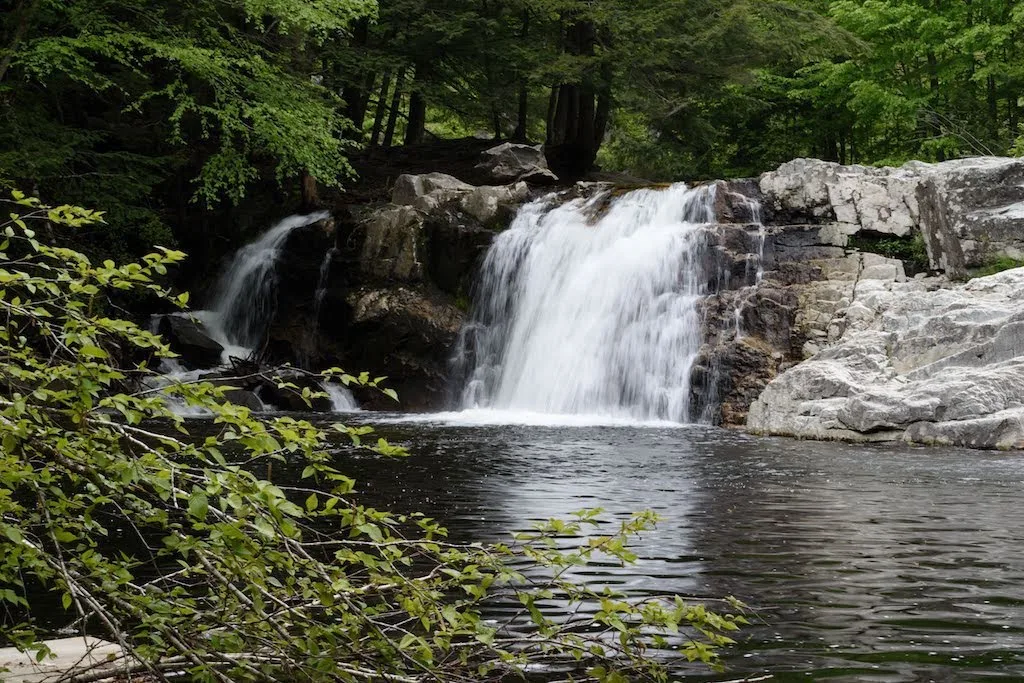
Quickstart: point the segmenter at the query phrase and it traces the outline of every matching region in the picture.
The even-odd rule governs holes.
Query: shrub
[[[1024,261],[1004,256],[996,259],[984,266],[972,272],[972,277],[982,277],[1017,268],[1024,267]]]
[[[41,236],[101,222],[103,214],[71,206],[49,207],[17,193],[0,252],[0,303],[6,320],[0,331],[0,533],[0,639],[46,656],[37,598],[43,590],[56,595],[76,631],[116,642],[126,654],[115,666],[90,675],[90,681],[137,671],[157,680],[236,681],[394,681],[495,679],[549,658],[578,663],[579,680],[618,681],[625,675],[663,681],[671,661],[647,656],[648,646],[678,644],[677,656],[719,666],[717,649],[744,620],[739,616],[717,614],[676,597],[636,599],[576,584],[566,578],[567,569],[601,559],[634,560],[625,541],[654,524],[652,513],[638,513],[609,536],[588,538],[578,549],[556,545],[598,521],[598,511],[581,511],[569,522],[552,520],[502,546],[448,544],[443,527],[419,515],[398,515],[362,506],[353,492],[354,483],[333,465],[338,440],[388,456],[403,455],[403,449],[371,438],[372,428],[335,425],[325,430],[296,417],[259,415],[221,400],[228,387],[183,382],[160,391],[147,387],[148,359],[173,355],[160,337],[111,314],[106,294],[141,289],[184,307],[187,295],[174,296],[157,280],[185,255],[165,248],[127,265],[95,264],[71,248],[54,246]],[[530,638],[481,619],[480,608],[493,599],[514,600],[533,628]],[[168,406],[167,391],[214,414],[198,436]],[[274,461],[300,468],[298,483],[282,486],[256,475]],[[586,603],[592,616],[556,621],[540,608],[546,600],[562,601],[573,615]],[[325,373],[348,383],[373,383],[335,370]],[[533,568],[526,575],[508,568],[527,559]]]

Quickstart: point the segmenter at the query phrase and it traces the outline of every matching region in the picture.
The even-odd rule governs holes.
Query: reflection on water
[[[357,477],[371,504],[424,512],[443,521],[458,540],[505,540],[511,531],[527,529],[532,522],[588,507],[604,507],[610,520],[646,507],[660,512],[664,521],[636,544],[640,562],[626,569],[610,565],[590,568],[581,578],[642,593],[674,592],[703,596],[734,595],[758,608],[761,622],[745,630],[743,642],[728,653],[729,679],[766,671],[777,681],[835,680],[904,681],[1024,680],[1024,459],[1016,455],[925,449],[864,447],[754,438],[708,428],[665,429],[466,426],[397,423],[382,427],[383,434],[410,445],[414,457],[403,461],[351,458],[342,468]]]

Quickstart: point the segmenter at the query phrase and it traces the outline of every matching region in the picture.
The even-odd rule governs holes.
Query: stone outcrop
[[[722,418],[758,433],[860,441],[905,441],[985,448],[1024,448],[1024,269],[962,283],[971,270],[1003,257],[1018,258],[1024,253],[1024,159],[979,158],[934,164],[912,163],[897,169],[845,166],[813,160],[795,160],[758,179],[766,226],[763,281],[755,287],[710,298],[708,326],[721,325],[731,301],[747,296],[750,305],[739,305],[742,334],[712,336],[710,358],[718,363],[717,389],[722,401]],[[932,273],[908,277],[902,261],[856,251],[854,238],[916,239],[923,239]],[[782,304],[763,323],[747,318],[763,316],[765,292]],[[764,385],[752,404],[750,386]]]
[[[828,439],[904,440],[988,447],[1023,447],[1024,370],[1018,370],[1018,325],[1024,322],[1024,277],[1009,273],[957,285],[971,270],[1002,257],[1024,258],[1024,160],[984,158],[890,168],[847,166],[813,160],[795,160],[757,179],[714,183],[716,224],[706,230],[706,299],[703,304],[705,342],[693,367],[693,417],[769,433]],[[462,324],[477,267],[496,233],[510,223],[518,207],[537,194],[527,182],[553,180],[537,148],[504,144],[484,154],[473,177],[493,184],[475,185],[442,173],[397,176],[389,202],[335,216],[336,230],[291,239],[282,258],[282,295],[270,334],[272,360],[294,360],[311,367],[340,366],[389,378],[386,384],[400,392],[402,410],[438,409],[445,401],[449,354]],[[868,240],[923,245],[927,264],[922,267],[858,249]],[[396,409],[394,403],[374,391],[356,394],[366,408]],[[606,185],[582,184],[564,196],[616,195]],[[318,306],[313,305],[316,287],[323,286]]]
[[[186,365],[199,369],[215,368],[221,364],[224,347],[212,338],[202,322],[192,317],[171,314],[163,316],[159,319],[158,332],[166,340],[172,351],[178,354]]]
[[[802,158],[782,165],[778,170],[762,175],[759,184],[769,222],[776,224],[818,224],[821,243],[845,248],[852,235],[865,233],[903,237],[920,232],[926,245],[932,268],[961,279],[969,268],[980,267],[1001,257],[1024,258],[1024,159],[981,157],[931,164],[913,162],[899,168],[877,168],[850,166]]]
[[[482,153],[482,160],[475,169],[484,174],[493,184],[504,184],[523,181],[535,184],[551,184],[557,182],[558,178],[549,168],[542,147],[511,143],[505,143]]]
[[[469,303],[473,276],[495,233],[510,224],[519,206],[532,199],[531,183],[553,181],[540,148],[517,145],[502,145],[482,155],[475,176],[494,184],[474,185],[444,173],[402,174],[395,180],[389,203],[354,209],[349,215],[334,215],[335,230],[328,245],[318,240],[288,240],[280,261],[295,273],[281,292],[268,342],[269,358],[276,362],[289,360],[309,368],[336,366],[388,377],[386,385],[399,391],[402,410],[439,409],[445,401],[448,355]],[[399,407],[378,391],[356,392],[365,407],[393,410]],[[317,282],[318,272],[326,282]]]
[[[439,297],[406,287],[359,290],[351,292],[348,298],[353,314],[349,329],[350,337],[353,341],[346,355],[348,363],[354,367],[371,369],[373,374],[388,377],[387,385],[398,392],[402,408],[408,410],[425,410],[437,407],[446,390],[449,354],[464,320],[464,312]],[[363,391],[356,396],[368,408],[394,410],[398,406],[378,392]]]
[[[843,328],[833,342],[771,383],[749,410],[748,427],[757,432],[825,439],[866,440],[898,440],[986,448],[1024,448],[1024,269],[1016,269],[954,286],[923,280],[892,284],[862,279],[855,284],[854,296],[838,322]]]

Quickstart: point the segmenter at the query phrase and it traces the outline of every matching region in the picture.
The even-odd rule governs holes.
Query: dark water
[[[742,633],[741,643],[726,652],[729,679],[771,673],[776,681],[937,681],[1024,680],[1024,456],[953,450],[867,447],[755,438],[713,429],[486,427],[396,424],[380,426],[387,437],[411,446],[413,457],[399,461],[350,457],[342,468],[357,477],[371,503],[404,511],[419,510],[443,521],[458,540],[496,540],[538,521],[587,507],[604,507],[610,520],[647,507],[660,513],[664,521],[635,546],[640,562],[630,567],[601,566],[582,578],[634,591],[706,596],[735,595],[757,609],[757,622]]]

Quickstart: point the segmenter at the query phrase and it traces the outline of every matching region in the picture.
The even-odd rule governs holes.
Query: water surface
[[[734,595],[758,609],[757,623],[744,631],[740,644],[726,652],[729,679],[770,672],[776,680],[923,681],[1024,680],[1024,458],[1011,454],[901,447],[873,447],[755,438],[718,429],[603,426],[513,426],[393,422],[380,427],[387,437],[411,446],[410,459],[346,458],[344,469],[355,476],[372,504],[404,511],[419,510],[443,521],[458,540],[506,540],[510,532],[586,507],[604,507],[610,521],[648,507],[663,516],[660,526],[635,545],[640,561],[632,567],[598,566],[583,578],[641,594],[670,592],[698,596]]]

